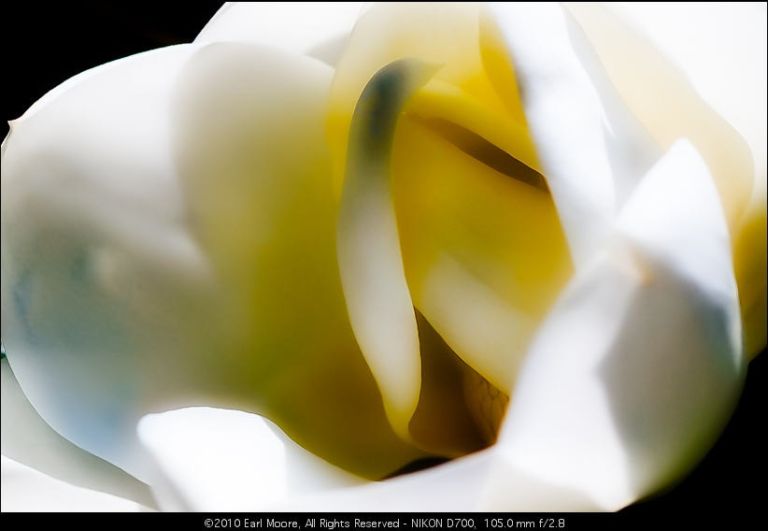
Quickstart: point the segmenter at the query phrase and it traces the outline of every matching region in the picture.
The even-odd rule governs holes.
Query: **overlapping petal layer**
[[[193,44],[145,53],[86,72],[50,92],[17,121],[3,146],[2,249],[3,339],[20,385],[29,401],[5,399],[9,386],[4,365],[4,404],[16,404],[45,439],[75,457],[58,461],[21,450],[28,463],[84,485],[144,500],[144,487],[100,460],[96,474],[74,478],[71,464],[92,459],[47,430],[33,410],[69,441],[149,482],[165,509],[472,510],[613,510],[669,484],[691,467],[713,442],[739,393],[747,356],[765,346],[765,129],[738,110],[724,112],[747,135],[754,152],[707,103],[722,101],[720,89],[699,95],[671,63],[609,11],[596,7],[446,5],[334,7],[334,16],[302,16],[293,24],[295,6],[224,6]],[[428,453],[454,457],[490,443],[504,422],[495,446],[428,471],[363,486],[322,459],[375,480]],[[143,418],[138,438],[133,429],[145,414],[190,405],[222,406],[264,414],[270,421],[233,412],[196,416],[193,410]],[[168,433],[203,433],[199,454],[179,459],[180,442]],[[31,432],[3,429],[3,448],[18,449]],[[410,76],[427,62],[433,77],[417,89]],[[216,427],[244,435],[239,442],[214,434]]]

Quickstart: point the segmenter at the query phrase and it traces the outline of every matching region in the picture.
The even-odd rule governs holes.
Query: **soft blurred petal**
[[[766,70],[768,63],[766,43],[768,17],[766,4],[759,2],[669,2],[664,4],[644,3],[615,3],[612,8],[648,37],[675,65],[683,71],[700,96],[704,100],[744,137],[751,149],[756,171],[756,181],[764,181],[766,176],[766,133],[768,129],[767,90],[768,77]]]
[[[5,512],[134,512],[147,510],[147,508],[131,501],[100,492],[74,486],[68,483],[55,479],[14,461],[4,456],[0,457],[2,489],[0,491],[0,511]]]
[[[768,208],[766,197],[766,180],[756,181],[751,201],[743,216],[740,229],[734,239],[734,267],[740,290],[739,294],[742,314],[742,325],[744,336],[744,347],[746,355],[753,357],[766,348],[767,314],[767,276]]]
[[[408,425],[417,405],[420,392],[421,365],[416,317],[405,277],[392,192],[391,158],[393,141],[399,115],[412,94],[429,79],[435,69],[415,61],[404,60],[387,65],[374,75],[358,100],[350,129],[346,170],[338,223],[338,256],[341,279],[351,323],[362,352],[381,390],[390,421],[401,436],[408,439]]]
[[[661,49],[656,48],[642,33],[628,24],[608,8],[593,4],[578,4],[569,8],[594,48],[600,61],[623,101],[661,147],[667,149],[680,138],[688,138],[701,153],[711,170],[720,194],[729,226],[733,232],[738,227],[739,217],[750,198],[754,171],[748,146],[736,130],[710,107],[686,77],[686,73]],[[708,58],[735,61],[739,56],[725,55],[720,51]],[[737,99],[743,98],[741,93],[732,95]]]
[[[543,326],[526,360],[499,443],[513,464],[543,479],[590,494],[605,509],[616,509],[679,478],[701,458],[725,424],[739,392],[745,367],[740,348],[737,297],[730,258],[728,235],[717,194],[705,165],[690,144],[679,143],[649,172],[622,213],[619,224],[619,240],[570,286]]]
[[[269,504],[288,496],[356,485],[363,481],[336,468],[300,447],[283,433],[276,425],[265,418],[243,412],[202,408],[192,408],[147,416],[139,423],[139,434],[142,441],[157,462],[160,476],[152,482],[163,510],[226,511],[263,511]]]
[[[380,482],[371,483],[357,487],[320,492],[311,495],[287,497],[270,505],[268,510],[283,511],[343,511],[347,512],[394,511],[468,511],[477,510],[483,491],[483,483],[489,469],[494,463],[494,453],[489,449],[424,471]]]
[[[323,138],[324,95],[330,80],[330,68],[318,61],[242,44],[208,45],[185,70],[185,84],[177,78],[199,46],[173,47],[132,57],[100,68],[61,89],[15,123],[3,151],[2,239],[3,335],[9,361],[25,394],[44,419],[65,438],[141,478],[151,477],[151,466],[136,443],[135,425],[143,414],[191,405],[216,405],[266,412],[292,435],[318,453],[373,477],[382,477],[423,454],[398,440],[387,422],[379,394],[358,349],[347,320],[334,252],[335,224],[331,184]],[[201,149],[202,162],[190,173],[176,142]],[[248,123],[246,129],[225,129],[240,117]],[[223,162],[217,155],[243,154]]]
[[[689,4],[673,6],[626,5],[617,11],[626,17],[616,16],[611,9],[589,3],[567,6],[576,23],[568,26],[570,42],[593,86],[600,94],[605,129],[604,135],[619,207],[628,197],[659,151],[680,138],[690,138],[707,162],[715,178],[731,232],[733,257],[744,325],[744,342],[747,354],[754,355],[765,346],[766,285],[765,276],[766,251],[765,154],[766,114],[765,45],[765,6],[733,4]],[[517,18],[500,16],[500,26],[519,19],[536,26],[526,13],[549,9],[546,19],[557,19],[556,8],[517,7],[522,12]],[[734,127],[747,139],[752,150],[755,172],[750,168],[748,148]],[[524,81],[526,65],[515,58],[519,77]],[[544,128],[556,130],[561,119],[544,122]],[[512,35],[525,43],[536,42],[517,31]],[[556,110],[559,96],[542,105]],[[559,156],[567,144],[551,144]],[[529,109],[528,116],[535,136],[535,116]],[[540,152],[548,150],[543,137],[538,144]],[[558,193],[556,181],[551,185],[556,198]],[[583,124],[570,130],[583,132]]]
[[[617,163],[614,156],[623,128],[645,142],[631,117],[621,116],[607,92],[636,95],[631,82],[606,65],[611,88],[589,62],[563,12],[555,6],[493,7],[515,69],[537,154],[519,117],[515,80],[492,69],[493,90],[509,89],[498,101],[461,76],[478,66],[498,65],[481,46],[481,60],[470,56],[468,71],[443,69],[406,115],[423,125],[442,113],[462,126],[462,135],[484,134],[518,157],[535,175],[546,174],[577,266],[577,275],[541,329],[528,357],[500,443],[490,450],[426,472],[351,489],[333,490],[354,480],[338,477],[263,419],[230,412],[211,421],[194,451],[180,455],[185,433],[197,422],[177,413],[144,418],[139,448],[132,430],[143,413],[200,402],[265,412],[306,448],[374,478],[421,454],[395,438],[349,325],[335,262],[335,203],[329,153],[323,140],[322,121],[332,70],[316,61],[240,44],[215,44],[202,50],[185,71],[179,94],[172,91],[193,47],[178,47],[140,55],[87,72],[53,91],[14,124],[3,149],[3,334],[10,360],[29,399],[55,429],[78,444],[144,478],[154,480],[167,508],[273,507],[337,509],[615,509],[674,480],[693,465],[715,438],[737,396],[744,368],[739,344],[740,324],[726,222],[730,221],[748,350],[765,343],[765,182],[753,189],[738,139],[710,113],[703,126],[683,130],[643,114],[649,95],[640,93],[634,117],[650,125],[664,149],[689,132],[700,153],[686,143],[675,144],[643,180],[639,179],[655,152],[646,146]],[[298,33],[271,31],[283,27],[255,6],[225,7],[201,34],[202,41],[245,37],[303,53],[319,40],[329,45],[326,63],[335,63],[348,31],[301,14],[312,26]],[[454,259],[438,260],[429,296],[465,301],[494,342],[491,359],[504,350],[506,328],[523,338],[535,327]],[[461,330],[462,312],[438,318],[423,304],[427,317],[449,342],[462,345],[445,330]],[[753,121],[742,108],[726,112],[744,130],[757,131],[764,162],[764,120]],[[469,355],[466,359],[493,376],[511,376],[518,366],[502,368]],[[313,462],[311,475],[293,475],[291,454]],[[611,240],[612,218],[626,196],[630,198]],[[387,399],[387,392],[379,356],[372,366]],[[215,436],[217,430],[243,433],[243,441]],[[725,222],[710,173],[714,173],[726,211]],[[357,87],[374,61],[352,75]],[[318,487],[292,489],[292,477]],[[511,127],[492,126],[495,110]],[[291,7],[271,7],[288,21]],[[718,88],[704,96],[713,102],[722,96]],[[360,282],[353,292],[366,292],[372,285]],[[630,176],[620,183],[616,168]],[[723,177],[733,169],[734,183]]]
[[[624,5],[617,9],[588,4],[571,5],[569,9],[596,50],[598,58],[623,101],[664,150],[679,138],[689,138],[704,157],[715,179],[731,233],[734,262],[744,324],[744,342],[748,355],[754,355],[766,345],[766,290],[765,273],[766,209],[764,188],[766,179],[766,4],[685,4],[673,5]]]
[[[540,330],[523,367],[499,441],[493,448],[427,471],[376,484],[283,501],[276,508],[340,510],[615,510],[679,478],[705,453],[725,423],[740,389],[745,366],[739,348],[739,321],[735,284],[730,264],[728,235],[719,201],[707,169],[690,144],[677,144],[647,175],[620,217],[620,227],[612,245],[577,274]]]
[[[525,128],[525,117],[518,97],[515,77],[496,34],[485,24],[484,7],[479,4],[457,3],[380,3],[365,11],[355,26],[347,46],[338,62],[331,99],[329,131],[338,172],[339,185],[342,181],[347,142],[352,115],[363,88],[377,71],[392,62],[402,59],[417,59],[439,67],[425,87],[416,94],[408,110],[436,129],[446,125],[464,134],[471,133],[506,151],[518,161],[518,168],[538,169],[534,148]],[[536,177],[530,174],[519,177]],[[451,137],[450,131],[443,135]]]
[[[177,46],[144,53],[101,66],[55,89],[13,124],[2,154],[2,334],[10,366],[29,401],[52,428],[76,444],[139,477],[145,472],[133,431],[143,409],[159,399],[159,392],[172,391],[176,380],[166,377],[176,371],[174,358],[168,351],[187,351],[187,338],[182,333],[206,277],[205,265],[183,226],[184,213],[170,146],[169,103],[181,65],[195,49],[191,46]]]
[[[542,167],[555,201],[577,267],[584,265],[604,242],[616,210],[612,172],[603,130],[602,118],[604,113],[599,95],[574,50],[569,37],[566,15],[558,5],[503,4],[491,6],[515,67],[526,115]]]
[[[571,14],[566,11],[566,25],[572,48],[599,97],[602,110],[601,121],[608,159],[611,166],[615,200],[615,209],[617,213],[629,198],[637,185],[657,160],[663,155],[663,151],[640,120],[629,109],[600,61],[596,51],[581,27],[576,23]]]
[[[2,413],[0,417],[2,421],[2,454],[12,459],[72,485],[100,491],[139,502],[146,506],[154,506],[154,501],[148,486],[111,464],[79,448],[54,431],[37,413],[24,395],[5,358],[0,363],[2,371]]]
[[[207,357],[207,364],[219,371],[216,377],[221,394],[220,406],[262,413],[310,450],[340,466],[372,478],[382,477],[422,454],[396,438],[386,418],[382,398],[353,334],[341,285],[336,249],[338,205],[333,193],[329,155],[324,133],[324,120],[333,69],[317,60],[247,43],[210,43],[189,62],[180,83],[174,112],[177,166],[182,176],[189,218],[194,220],[194,233],[211,262],[219,282],[216,302],[212,303],[206,330],[217,342]]]
[[[205,43],[220,41],[238,41],[262,44],[301,54],[308,52],[319,45],[327,46],[338,38],[344,41],[346,36],[352,28],[365,3],[357,2],[291,2],[236,2],[224,4],[198,35],[194,42]]]
[[[598,506],[582,493],[545,482],[535,476],[515,468],[507,463],[504,455],[494,447],[428,470],[381,482],[371,483],[357,487],[329,491],[312,495],[289,497],[269,506],[269,510],[284,511],[322,511],[383,512],[398,511],[429,512],[508,511],[548,511],[555,507],[560,511],[574,511],[597,510]],[[489,478],[501,479],[502,482],[489,483]]]
[[[355,27],[348,46],[335,68],[329,112],[329,134],[338,186],[343,186],[353,112],[365,85],[378,70],[395,61],[414,58],[439,67],[425,86],[415,93],[399,121],[392,148],[391,177],[404,268],[414,306],[466,364],[506,395],[534,329],[572,272],[567,244],[546,180],[542,177],[518,95],[515,74],[493,25],[487,22],[482,6],[467,4],[381,4],[368,9]]]

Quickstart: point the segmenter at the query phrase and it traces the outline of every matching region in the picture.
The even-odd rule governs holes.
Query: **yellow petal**
[[[376,5],[363,14],[356,25],[345,52],[338,64],[333,87],[329,123],[329,128],[338,180],[342,176],[350,121],[355,104],[368,80],[383,66],[399,59],[410,57],[441,66],[427,86],[414,96],[416,101],[410,107],[411,111],[423,117],[442,119],[457,123],[505,149],[530,166],[536,168],[533,146],[525,130],[524,115],[519,101],[511,65],[499,57],[506,57],[504,49],[480,6],[471,4],[395,4]]]
[[[766,201],[766,180],[756,181],[752,199],[741,220],[740,228],[733,243],[734,270],[738,281],[745,354],[750,357],[757,355],[766,345],[766,295],[767,291],[766,280],[767,261],[766,256],[767,229],[768,225]]]
[[[535,326],[571,273],[568,249],[545,178],[541,174],[521,107],[512,67],[491,23],[477,5],[378,5],[364,14],[353,31],[346,52],[338,62],[331,95],[329,130],[337,187],[341,190],[348,151],[347,143],[354,107],[371,75],[388,63],[410,57],[442,66],[424,88],[415,94],[397,128],[392,153],[394,198],[405,273],[413,303],[451,348],[471,367],[506,394],[520,358]]]
[[[415,304],[451,347],[471,366],[501,390],[508,392],[518,363],[532,332],[570,274],[568,250],[551,197],[548,193],[495,170],[414,121],[402,123],[396,142],[394,160],[395,194],[406,272]]]

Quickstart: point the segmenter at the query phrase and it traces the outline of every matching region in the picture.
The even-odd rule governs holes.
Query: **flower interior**
[[[514,385],[516,373],[534,331],[572,272],[571,259],[555,205],[537,161],[535,147],[528,130],[513,67],[494,24],[481,8],[473,5],[382,5],[371,8],[357,23],[344,53],[338,60],[332,88],[328,132],[334,158],[335,182],[343,203],[352,188],[363,194],[349,179],[385,180],[382,195],[391,194],[399,249],[392,249],[395,266],[400,259],[412,304],[418,313],[418,349],[403,356],[421,356],[420,382],[398,387],[409,366],[392,363],[394,347],[385,332],[381,348],[373,338],[366,349],[365,327],[380,327],[385,320],[371,318],[355,327],[355,313],[376,312],[377,296],[368,292],[359,306],[349,305],[354,329],[369,362],[377,348],[386,362],[371,362],[394,426],[407,423],[406,437],[426,451],[452,458],[493,443]],[[420,62],[427,78],[395,109],[380,102],[388,96],[366,92],[387,66],[411,59]],[[381,238],[372,230],[353,244],[363,248],[359,261],[372,260]],[[370,128],[391,139],[379,140],[382,163],[371,164],[371,141],[364,138]],[[365,127],[353,127],[354,118],[366,113],[373,116]],[[380,123],[389,113],[398,120],[391,133]],[[397,384],[388,385],[383,374],[397,366]],[[387,83],[409,85],[405,66],[401,78]],[[385,224],[385,220],[357,219],[358,224]],[[409,393],[418,397],[417,406],[401,398]],[[359,268],[378,268],[385,257],[376,265],[357,264]],[[393,334],[408,334],[391,323]],[[344,256],[339,256],[344,281]],[[369,162],[362,168],[356,160]]]

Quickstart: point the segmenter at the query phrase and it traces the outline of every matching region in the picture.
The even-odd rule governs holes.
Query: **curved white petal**
[[[134,502],[106,494],[75,486],[50,477],[10,459],[3,455],[1,459],[1,470],[0,474],[2,485],[0,492],[0,511],[5,512],[135,512],[147,509]]]
[[[613,177],[603,130],[603,110],[600,98],[570,41],[566,15],[558,5],[499,4],[491,8],[514,63],[526,116],[548,184],[554,198],[577,267],[584,265],[603,243],[615,214],[615,199]]]
[[[681,138],[687,138],[702,155],[714,177],[726,215],[733,246],[733,255],[742,311],[744,342],[749,356],[758,353],[765,344],[765,223],[766,211],[764,191],[765,182],[766,109],[766,26],[764,5],[724,4],[697,4],[653,6],[628,6],[618,9],[583,3],[569,5],[568,9],[584,32],[610,81],[626,106],[658,145],[665,149]]]
[[[768,89],[766,37],[767,31],[766,3],[716,2],[679,2],[662,4],[644,3],[617,3],[612,7],[639,29],[685,73],[702,98],[735,128],[749,144],[754,158],[757,181],[765,180],[768,117],[766,93]]]
[[[699,151],[714,176],[732,236],[738,232],[741,218],[748,204],[753,186],[754,165],[748,145],[737,131],[702,98],[699,88],[690,82],[687,74],[663,48],[659,49],[647,36],[608,8],[593,4],[577,4],[569,7],[569,11],[584,32],[605,71],[627,108],[643,126],[656,143],[665,151],[680,138],[687,138]],[[707,66],[712,75],[723,76],[719,69],[715,75],[712,71],[718,60],[738,63],[743,59],[749,59],[743,67],[749,69],[759,68],[752,55],[743,56],[722,53],[728,48],[722,36],[716,33],[711,36],[711,43],[700,51],[697,61],[710,57],[703,52],[714,49],[713,62]],[[751,84],[742,76],[738,81],[747,81],[744,85],[728,78],[726,83],[732,86],[730,94],[738,100],[743,100],[742,92]],[[697,26],[698,18],[693,10],[686,16],[692,19],[684,25]],[[677,19],[673,9],[663,16],[667,21]],[[752,46],[758,46],[760,40],[751,35]],[[758,102],[748,102],[755,110],[760,111]]]
[[[606,509],[615,509],[676,479],[701,457],[725,423],[741,387],[744,365],[740,349],[737,295],[730,258],[728,234],[718,197],[706,166],[689,143],[680,142],[644,178],[619,219],[619,239],[613,248],[573,282],[541,329],[524,366],[499,443],[514,465],[552,482],[590,494]]]
[[[1,454],[17,462],[45,472],[46,474],[75,486],[80,486],[136,501],[148,507],[155,506],[149,487],[118,468],[79,448],[54,431],[38,414],[24,395],[8,364],[4,358],[0,363],[2,371],[1,427],[2,441]],[[13,485],[5,486],[5,475],[3,491],[15,489]],[[27,494],[35,500],[35,492]],[[17,498],[21,501],[21,495]]]
[[[271,504],[268,510],[285,511],[349,511],[353,512],[408,511],[428,512],[433,511],[468,511],[477,510],[483,491],[483,483],[494,461],[494,452],[486,450],[428,470],[380,482],[371,483],[356,487],[318,493],[312,495],[289,497]]]
[[[621,94],[613,84],[598,55],[582,29],[566,8],[567,27],[571,44],[594,88],[599,95],[603,113],[602,119],[603,135],[605,140],[608,158],[611,166],[617,212],[629,198],[639,182],[658,159],[663,155],[663,151],[657,144],[643,125],[631,111],[622,99]]]
[[[510,465],[498,448],[491,448],[431,469],[385,481],[308,495],[290,497],[271,504],[268,510],[285,511],[391,512],[396,511],[429,512],[513,511],[521,512],[536,511],[548,511],[555,507],[560,511],[574,511],[597,510],[598,506],[582,493],[547,483],[538,478]],[[502,479],[490,484],[489,479]]]
[[[195,47],[187,45],[147,52],[98,67],[53,91],[15,123],[2,151],[2,332],[9,363],[28,400],[52,428],[69,440],[139,477],[144,472],[141,456],[136,453],[134,427],[145,401],[153,400],[142,391],[149,381],[141,375],[167,373],[157,352],[139,347],[142,339],[151,333],[152,327],[182,319],[190,298],[186,295],[205,278],[205,266],[195,246],[183,229],[183,212],[170,143],[169,104],[178,72]]]
[[[409,97],[431,76],[432,70],[421,63],[404,60],[387,65],[376,73],[365,88],[356,107],[350,131],[346,173],[339,215],[337,244],[339,268],[350,320],[358,342],[382,392],[389,417],[394,427],[404,438],[408,438],[408,425],[419,400],[421,368],[418,332],[413,305],[406,281],[394,208],[390,162],[394,134],[400,114]]]
[[[257,511],[284,497],[355,485],[363,481],[336,468],[305,450],[290,439],[273,423],[262,417],[237,411],[202,408],[191,408],[144,416],[138,427],[140,439],[158,464],[158,476],[152,482],[163,510],[226,511]]]
[[[263,44],[302,54],[349,33],[366,3],[358,2],[298,2],[294,3],[276,2],[235,2],[225,3],[196,37],[195,42],[206,43],[221,41],[239,41]],[[321,52],[321,59],[327,59]]]

